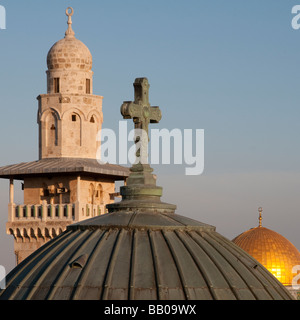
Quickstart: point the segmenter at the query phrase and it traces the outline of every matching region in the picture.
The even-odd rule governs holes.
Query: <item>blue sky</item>
[[[0,31],[0,135],[0,166],[38,159],[37,95],[46,92],[46,54],[54,43],[63,37],[67,27],[65,10],[69,5],[74,8],[73,23],[74,35],[88,46],[93,56],[94,94],[103,95],[104,127],[116,129],[121,118],[120,106],[124,100],[133,100],[133,80],[144,75],[150,82],[150,101],[152,105],[159,105],[164,117],[155,128],[205,129],[205,169],[203,175],[188,177],[184,175],[184,165],[155,166],[159,185],[164,186],[164,200],[179,205],[176,212],[216,226],[218,232],[231,239],[240,233],[258,225],[258,207],[263,206],[263,225],[282,234],[300,250],[299,224],[300,220],[299,120],[300,82],[299,64],[300,60],[300,31],[291,28],[292,10],[297,1],[252,1],[150,0],[121,0],[85,1],[43,0],[11,1],[0,0],[0,4],[6,7],[7,29]],[[5,235],[5,223],[7,219],[8,181],[0,180],[0,242],[0,263],[9,269],[12,264],[12,239]],[[22,201],[20,190],[17,196]]]

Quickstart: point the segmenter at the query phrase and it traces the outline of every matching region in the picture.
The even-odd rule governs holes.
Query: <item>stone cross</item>
[[[124,119],[133,119],[135,125],[135,129],[142,129],[147,135],[147,146],[143,146],[145,152],[147,152],[149,132],[149,123],[157,123],[161,120],[162,116],[161,111],[157,106],[151,108],[149,101],[149,84],[147,78],[136,78],[134,84],[135,98],[133,102],[131,101],[126,101],[122,104],[121,109],[121,113]],[[137,156],[141,156],[139,150],[137,152]],[[135,142],[139,142],[140,138],[137,138]]]
[[[124,119],[133,119],[135,125],[135,129],[142,129],[146,131],[147,135],[149,135],[148,128],[149,123],[158,123],[161,119],[162,116],[159,107],[151,107],[149,101],[149,88],[150,86],[148,82],[147,78],[137,78],[134,83],[135,95],[135,101],[126,101],[122,104],[121,109],[121,113]]]
[[[135,129],[140,129],[141,133],[135,133],[135,143],[140,139],[142,140],[141,146],[136,145],[137,152],[136,153],[137,159],[130,169],[130,174],[126,180],[126,185],[120,187],[120,193],[122,197],[122,201],[107,205],[108,212],[134,212],[169,213],[173,214],[176,209],[175,205],[165,203],[160,200],[162,193],[162,188],[156,185],[156,176],[152,174],[153,170],[147,162],[143,162],[145,156],[143,153],[147,153],[148,139],[149,130],[148,129],[149,123],[158,123],[161,119],[162,116],[159,107],[151,107],[149,101],[149,84],[147,78],[137,78],[134,83],[135,95],[134,101],[125,101],[120,108],[124,119],[133,119],[135,125]],[[136,136],[143,134],[143,132],[147,133],[146,139],[140,136],[138,140]]]

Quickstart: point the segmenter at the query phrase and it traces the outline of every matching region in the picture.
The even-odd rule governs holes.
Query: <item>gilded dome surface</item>
[[[291,242],[281,235],[276,232],[264,227],[260,226],[249,230],[241,234],[232,241],[247,252],[263,265],[283,284],[289,286],[292,284],[293,275],[292,268],[296,265],[300,265],[300,254],[296,247]]]

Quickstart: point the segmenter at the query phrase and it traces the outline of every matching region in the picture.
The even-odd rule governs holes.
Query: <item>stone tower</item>
[[[38,115],[39,133],[39,155],[40,159],[59,157],[90,158],[94,159],[100,144],[95,138],[102,125],[103,120],[102,107],[102,96],[93,95],[92,55],[86,45],[76,38],[73,30],[71,17],[73,14],[73,8],[68,8],[66,12],[68,16],[68,28],[63,39],[55,43],[49,51],[47,58],[47,94],[38,95],[39,107]]]
[[[68,8],[66,12],[68,19],[68,28],[63,39],[55,43],[49,51],[47,58],[47,94],[42,94],[38,96],[39,154],[39,160],[26,163],[5,166],[0,168],[0,178],[9,179],[9,195],[7,233],[14,236],[14,247],[17,263],[21,262],[30,254],[48,241],[63,232],[69,224],[77,222],[106,213],[105,205],[114,203],[115,193],[115,180],[125,180],[129,173],[129,169],[120,166],[107,164],[98,164],[100,141],[97,141],[97,134],[101,129],[103,120],[102,109],[102,96],[93,95],[92,56],[88,48],[76,38],[72,26],[73,8]],[[14,180],[21,180],[24,193],[24,203],[16,204],[14,200]]]

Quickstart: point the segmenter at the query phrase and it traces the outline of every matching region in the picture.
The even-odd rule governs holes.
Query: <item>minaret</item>
[[[93,95],[93,85],[92,56],[88,48],[80,41],[76,39],[75,34],[72,28],[72,16],[74,12],[72,8],[67,8],[66,13],[68,17],[68,28],[65,33],[65,37],[54,44],[49,51],[47,57],[47,94],[42,94],[38,96],[39,106],[37,119],[39,126],[39,159],[54,158],[86,158],[95,159],[101,143],[96,139],[97,133],[101,129],[103,120],[102,107],[102,96]]]
[[[30,162],[5,166],[0,168],[0,178],[9,179],[9,190],[8,221],[6,225],[6,232],[14,236],[14,249],[17,263],[21,262],[28,256],[47,242],[62,233],[68,225],[106,213],[105,204],[113,204],[115,196],[119,196],[115,189],[115,181],[126,179],[129,173],[128,169],[117,165],[107,164],[99,164],[97,153],[101,144],[97,139],[97,134],[101,129],[103,120],[102,109],[102,96],[93,95],[92,57],[88,48],[76,38],[72,26],[73,9],[69,7],[66,11],[68,18],[68,27],[65,33],[65,37],[54,44],[48,52],[47,61],[47,94],[42,94],[37,98],[39,102],[37,120],[39,127],[39,160]],[[14,196],[14,180],[22,181],[22,189],[24,193],[24,204],[15,203]]]

